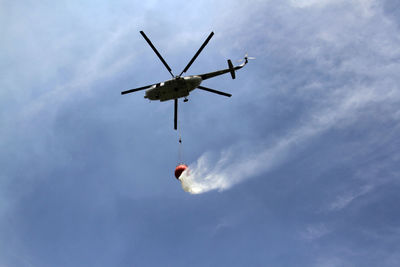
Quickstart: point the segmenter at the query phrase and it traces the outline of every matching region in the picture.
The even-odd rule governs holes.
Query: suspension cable
[[[179,164],[182,164],[183,162],[183,151],[182,134],[182,130],[181,132],[182,124],[182,119],[179,125],[180,126],[177,130],[178,136],[178,156]]]
[[[182,143],[182,139],[180,135],[179,136],[179,145],[178,143],[179,149],[178,154],[179,164],[183,163],[183,152]]]

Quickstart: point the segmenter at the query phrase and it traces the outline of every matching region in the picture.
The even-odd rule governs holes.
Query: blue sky
[[[400,227],[399,204],[400,128],[400,6],[397,1],[351,0],[257,1],[244,1],[4,1],[0,1],[0,104],[0,266],[398,266],[400,262]],[[237,72],[236,81],[226,75],[205,81],[202,85],[233,94],[230,99],[201,91],[192,92],[187,103],[180,102],[179,124],[184,144],[184,160],[192,169],[200,194],[187,194],[172,174],[178,161],[178,137],[173,128],[173,102],[149,102],[143,98],[143,92],[121,96],[121,91],[169,79],[169,74],[140,35],[140,29],[148,35],[175,73],[179,74],[211,31],[216,33],[187,74],[197,74],[225,68],[227,59],[238,60],[247,52],[256,59]]]

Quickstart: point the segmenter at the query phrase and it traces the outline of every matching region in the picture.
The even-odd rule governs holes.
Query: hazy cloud
[[[211,1],[133,2],[124,0],[112,4],[106,1],[80,3],[66,2],[3,2],[0,14],[2,43],[0,53],[0,103],[0,161],[2,169],[0,176],[0,266],[90,266],[197,265],[235,266],[267,264],[274,266],[395,266],[399,260],[398,230],[399,218],[397,210],[399,179],[399,168],[400,42],[396,1]],[[139,34],[139,29],[146,32],[175,72],[181,71],[212,29],[216,35],[189,71],[193,74],[226,67],[226,59],[236,60],[246,52],[257,58],[240,71],[233,82],[229,76],[209,80],[205,85],[232,93],[233,98],[223,99],[194,91],[187,104],[180,106],[180,120],[189,172],[182,177],[184,188],[198,195],[185,194],[171,175],[176,162],[177,134],[172,129],[173,104],[144,101],[142,93],[121,98],[120,91],[170,78],[168,73]],[[177,251],[186,251],[181,257],[174,257]]]

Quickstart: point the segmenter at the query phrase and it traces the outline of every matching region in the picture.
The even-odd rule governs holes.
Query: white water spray
[[[390,94],[383,94],[372,88],[358,88],[358,90],[353,92],[346,92],[342,95],[336,98],[332,97],[330,105],[326,105],[323,109],[316,109],[306,121],[307,123],[298,125],[287,134],[274,142],[267,143],[257,142],[248,143],[234,146],[222,152],[219,156],[211,153],[205,153],[182,174],[179,179],[184,190],[193,194],[199,194],[214,190],[223,191],[240,182],[270,170],[289,158],[290,153],[297,145],[304,144],[323,132],[333,127],[344,127],[357,119],[357,110],[362,109],[372,103],[381,102],[393,96]]]
[[[189,166],[187,170],[183,172],[179,179],[184,190],[192,194],[199,194],[214,190],[223,191],[240,182],[248,178],[267,170],[280,160],[279,158],[282,153],[277,153],[279,149],[283,152],[281,145],[273,148],[264,150],[255,149],[254,143],[253,146],[244,145],[232,147],[220,154],[218,160],[214,160],[217,156],[211,153],[205,153],[194,163]]]

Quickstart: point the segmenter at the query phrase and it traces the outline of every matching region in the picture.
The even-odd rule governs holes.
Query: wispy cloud
[[[275,266],[283,265],[324,266],[398,266],[397,207],[396,187],[399,183],[399,162],[400,44],[397,25],[381,11],[379,0],[235,1],[188,3],[183,1],[139,3],[125,1],[112,5],[105,1],[82,4],[10,4],[4,8],[0,19],[5,26],[0,67],[5,78],[0,80],[2,101],[0,140],[2,171],[0,178],[0,223],[4,242],[0,243],[0,265],[13,266],[37,265],[60,266],[71,263],[71,255],[90,266],[120,263],[132,264],[169,262],[174,266],[187,265],[197,256],[210,252],[209,244],[223,252],[215,255],[215,265],[226,265],[226,254],[241,250],[241,259],[251,258]],[[229,76],[209,82],[212,88],[231,89],[234,96],[226,107],[213,106],[194,96],[182,114],[193,124],[180,124],[189,137],[208,133],[188,141],[185,151],[190,153],[189,171],[181,177],[183,188],[193,194],[228,190],[234,186],[241,197],[236,203],[237,194],[227,193],[192,198],[178,194],[171,198],[177,188],[169,179],[163,179],[175,160],[167,155],[174,151],[175,143],[169,142],[174,134],[164,116],[150,116],[170,107],[156,102],[150,108],[140,95],[125,98],[118,96],[120,87],[141,85],[146,78],[150,82],[168,77],[168,73],[137,31],[145,30],[174,71],[184,67],[210,30],[217,34],[192,69],[193,73],[226,65],[222,57],[233,58],[246,52],[257,58],[238,74],[238,78],[229,84]],[[164,244],[179,244],[174,250],[192,246],[195,252],[178,259],[166,251]],[[174,229],[178,223],[184,226],[178,235],[164,235]],[[148,251],[161,252],[159,259],[153,259]],[[248,187],[238,185],[256,177]],[[237,246],[226,246],[227,241],[239,241]],[[139,258],[132,254],[132,245],[138,250]],[[353,256],[376,254],[360,260]],[[290,263],[281,255],[293,254]],[[214,199],[226,199],[210,206]],[[131,240],[145,240],[134,245]],[[250,244],[244,250],[240,243]],[[262,248],[275,247],[267,252]],[[100,255],[105,249],[112,252]],[[58,244],[54,250],[54,236]]]
[[[304,231],[300,233],[301,237],[305,239],[310,241],[321,238],[322,237],[331,232],[331,231],[325,224],[319,223],[320,224],[311,225],[307,226],[305,230]]]
[[[400,97],[398,86],[399,79],[397,73],[400,69],[397,59],[400,54],[398,47],[399,39],[392,37],[393,24],[389,23],[375,24],[376,21],[384,15],[375,8],[375,1],[352,1],[352,3],[328,1],[323,6],[330,6],[347,14],[340,22],[327,9],[321,10],[327,15],[323,22],[326,28],[313,24],[307,24],[291,35],[292,29],[289,23],[285,24],[279,33],[286,32],[293,39],[282,49],[286,52],[285,58],[295,61],[314,62],[312,67],[324,77],[330,77],[330,79],[323,79],[311,73],[303,73],[311,77],[302,77],[307,83],[292,89],[291,80],[301,79],[295,75],[288,78],[287,85],[283,80],[274,85],[281,87],[282,94],[295,90],[292,94],[288,93],[286,97],[302,99],[303,103],[309,102],[307,111],[303,110],[299,113],[300,119],[282,136],[272,143],[261,140],[234,145],[221,152],[209,152],[204,154],[195,162],[189,166],[190,171],[181,177],[183,189],[192,193],[201,193],[213,190],[225,190],[238,183],[256,175],[267,172],[289,159],[293,148],[299,144],[305,144],[321,134],[331,129],[343,130],[350,127],[360,119],[368,117],[373,120],[381,120],[382,116],[395,119]],[[356,198],[368,192],[371,188],[367,186],[360,191],[355,191],[341,197],[331,208],[337,209],[344,207]],[[265,31],[270,41],[281,38],[275,30],[266,26]],[[303,6],[320,6],[318,1],[295,1]],[[302,31],[309,33],[311,38],[304,40],[295,34]],[[259,47],[258,50],[268,53],[274,51],[267,47]],[[302,18],[302,13],[296,13],[293,20]],[[376,109],[382,106],[386,108],[379,113]],[[351,11],[346,11],[345,6],[349,7]],[[357,18],[359,23],[352,23]],[[354,31],[358,33],[354,39]],[[237,24],[238,31],[242,28]]]
[[[347,263],[349,262],[343,262],[345,261],[341,258],[339,257],[329,256],[325,257],[318,257],[315,261],[314,267],[334,267],[347,266],[351,266]]]
[[[353,192],[351,192],[338,196],[336,199],[330,206],[330,210],[334,210],[335,211],[340,210],[346,207],[347,206],[357,198],[362,196],[370,192],[374,187],[371,185],[366,185],[362,187],[357,191]]]

